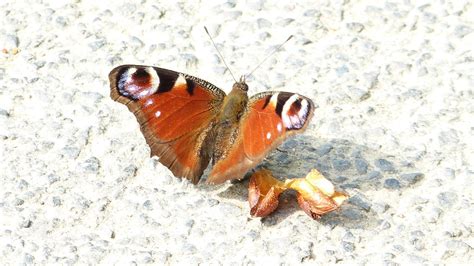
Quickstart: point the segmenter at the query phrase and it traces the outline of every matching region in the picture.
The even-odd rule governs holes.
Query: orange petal
[[[284,190],[281,186],[282,183],[276,179],[272,176],[270,171],[263,169],[254,173],[251,177],[249,184],[249,192],[248,199],[251,210],[250,212],[252,216],[263,217],[267,216],[271,213],[278,207],[279,202],[278,197]]]
[[[334,191],[334,187],[332,183],[323,176],[316,170],[312,170],[303,180],[303,178],[288,180],[285,183],[288,187],[297,191],[297,199],[300,206],[305,212],[307,214],[314,219],[319,219],[321,216],[338,208],[348,197],[345,193]]]

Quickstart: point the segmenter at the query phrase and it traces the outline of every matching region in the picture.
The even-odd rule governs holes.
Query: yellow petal
[[[306,179],[309,183],[317,188],[321,191],[327,196],[331,196],[335,193],[333,184],[322,175],[318,170],[314,169],[306,176]]]

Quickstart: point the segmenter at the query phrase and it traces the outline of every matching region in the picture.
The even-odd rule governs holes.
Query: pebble
[[[385,159],[378,159],[376,160],[375,161],[375,166],[383,172],[393,172],[395,169],[392,162],[389,161]]]
[[[360,23],[354,22],[350,23],[347,23],[346,26],[348,29],[354,32],[359,33],[364,30],[364,25]]]
[[[17,36],[10,34],[1,34],[0,32],[0,48],[11,49],[19,47],[19,40]]]
[[[56,206],[61,206],[62,202],[60,198],[56,196],[55,196],[52,198],[53,206],[58,207]]]
[[[316,151],[317,152],[319,156],[323,156],[327,154],[333,149],[333,145],[329,144],[326,144],[319,146]]]
[[[354,161],[356,169],[358,174],[365,174],[367,173],[368,165],[367,161],[363,159],[355,159]]]
[[[361,194],[357,194],[351,197],[350,197],[348,202],[365,210],[365,211],[369,211],[370,210],[372,205],[368,199],[364,196]]]
[[[34,263],[35,257],[32,255],[28,253],[25,253],[24,258],[25,265],[26,264],[32,265]]]
[[[89,173],[96,173],[99,171],[100,165],[99,159],[95,157],[91,157],[85,161],[80,165],[82,169]]]
[[[12,205],[15,206],[19,206],[23,205],[25,201],[23,199],[19,199],[17,198],[13,201]]]
[[[382,176],[382,174],[378,171],[372,171],[367,174],[367,179],[370,180],[377,180],[381,178]]]
[[[403,174],[400,176],[401,180],[406,181],[409,185],[413,185],[417,183],[423,179],[424,178],[424,174],[422,173],[409,173],[407,174]]]
[[[23,228],[30,228],[32,226],[33,222],[31,220],[27,219],[23,220],[20,224],[20,227]]]
[[[347,170],[351,168],[351,164],[349,160],[343,159],[333,159],[332,162],[332,164],[335,170],[339,171],[339,172]]]
[[[443,192],[438,194],[437,198],[440,205],[445,208],[449,208],[453,206],[458,200],[458,196],[456,193],[449,191],[445,192]]]
[[[273,25],[272,24],[269,20],[263,18],[259,18],[258,20],[257,18],[257,24],[260,29],[265,28],[269,28]]]
[[[432,207],[426,211],[425,218],[428,223],[436,223],[440,220],[439,219],[443,213],[443,209],[442,211],[441,209],[436,207]]]
[[[397,190],[401,188],[400,182],[397,179],[393,178],[389,178],[384,181],[384,187],[388,189],[395,190]]]
[[[344,251],[349,252],[353,252],[355,249],[355,245],[353,243],[349,242],[343,241],[342,244]]]

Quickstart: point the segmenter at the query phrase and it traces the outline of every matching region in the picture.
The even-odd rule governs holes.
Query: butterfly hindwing
[[[112,99],[126,105],[136,117],[140,125],[141,130],[151,150],[151,155],[157,155],[160,161],[172,171],[175,176],[186,177],[196,184],[210,160],[209,154],[201,148],[211,141],[208,137],[213,129],[213,124],[222,104],[225,93],[212,84],[198,78],[181,73],[156,67],[135,65],[123,65],[112,70],[109,75]]]
[[[208,179],[208,183],[221,183],[230,179],[239,179],[243,177],[245,173],[262,161],[265,156],[285,140],[289,136],[302,131],[307,127],[308,123],[312,116],[315,108],[313,102],[308,98],[295,93],[283,92],[265,92],[252,96],[247,105],[246,110],[241,119],[240,124],[240,129],[235,143],[230,149],[225,157],[216,162]]]

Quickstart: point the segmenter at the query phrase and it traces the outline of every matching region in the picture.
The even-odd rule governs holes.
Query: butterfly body
[[[151,155],[157,155],[160,161],[172,171],[175,176],[189,178],[194,184],[198,182],[208,164],[212,160],[213,168],[207,180],[210,183],[221,183],[227,180],[242,178],[246,172],[263,160],[264,156],[290,135],[303,131],[306,127],[314,111],[314,105],[310,99],[294,93],[284,92],[266,92],[255,95],[249,98],[247,94],[248,86],[243,78],[234,84],[231,92],[227,95],[220,89],[206,81],[186,74],[156,67],[133,65],[123,65],[112,70],[109,75],[111,87],[111,98],[126,105],[138,120],[142,132],[151,150]]]

